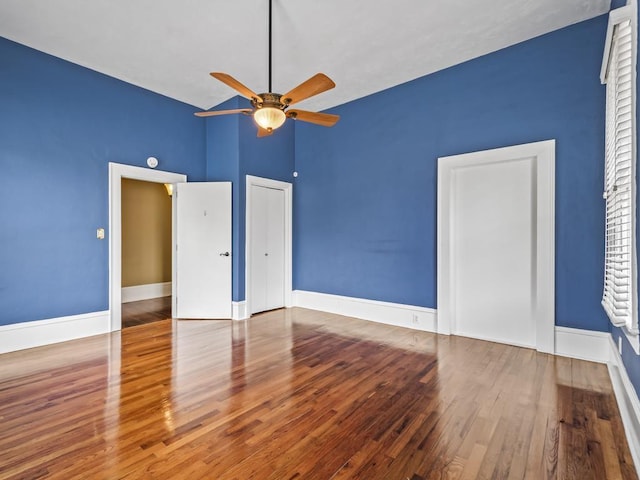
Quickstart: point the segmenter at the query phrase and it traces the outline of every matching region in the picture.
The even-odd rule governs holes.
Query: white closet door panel
[[[534,267],[536,262],[535,225],[536,213],[535,182],[535,158],[525,158],[504,162],[487,163],[457,169],[454,176],[454,202],[456,213],[453,226],[453,247],[455,262],[455,298],[459,299],[455,307],[456,333],[470,337],[493,339],[501,342],[532,347],[536,345],[535,298],[536,279]]]
[[[266,281],[267,285],[267,309],[272,309],[284,307],[284,287],[285,273],[284,269],[285,259],[285,232],[284,219],[285,197],[284,191],[275,189],[266,189],[268,198],[267,229],[267,277]]]
[[[283,307],[285,299],[285,192],[280,189],[251,185],[251,213],[250,226],[251,230],[250,249],[251,267],[250,290],[250,303],[251,313],[259,312]]]
[[[268,227],[268,189],[257,186],[252,186],[252,193],[251,240],[251,305],[252,313],[263,311],[268,309],[267,301],[268,297],[267,286],[268,268],[268,258],[267,253],[268,249],[266,232]]]

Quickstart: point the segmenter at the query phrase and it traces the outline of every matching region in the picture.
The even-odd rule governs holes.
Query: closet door
[[[276,189],[271,189],[267,188],[268,194],[268,221],[266,234],[267,240],[267,295],[266,310],[271,309],[284,307],[285,255],[285,232],[284,218],[285,216],[285,198],[284,191]]]
[[[555,140],[549,140],[439,158],[438,167],[438,332],[527,347],[550,353],[555,352],[554,287],[554,228]]]
[[[285,227],[284,223],[285,215],[285,196],[283,190],[252,185],[251,238],[251,302],[251,313],[254,313],[284,307],[285,257]]]

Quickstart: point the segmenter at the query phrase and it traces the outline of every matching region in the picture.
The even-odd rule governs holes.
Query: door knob
[[[230,253],[228,252],[223,252],[225,253],[220,253],[220,257],[221,256],[229,257],[230,255]]]

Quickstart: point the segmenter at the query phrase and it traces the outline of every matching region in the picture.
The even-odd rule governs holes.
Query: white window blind
[[[637,320],[635,300],[637,296],[635,290],[635,180],[635,71],[632,22],[627,19],[615,25],[611,39],[606,77],[605,171],[605,187],[606,211],[604,287],[602,304],[613,324],[619,326],[626,326],[631,333],[637,333]]]

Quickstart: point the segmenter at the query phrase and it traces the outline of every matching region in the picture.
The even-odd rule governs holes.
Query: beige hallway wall
[[[171,281],[171,201],[163,184],[127,179],[122,179],[122,287],[160,283]]]

